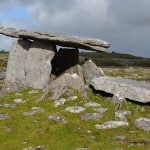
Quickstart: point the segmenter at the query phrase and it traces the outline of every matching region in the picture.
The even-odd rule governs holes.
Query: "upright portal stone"
[[[41,41],[35,40],[32,44],[30,49],[29,50],[27,54],[26,67],[26,86],[28,86],[36,88],[43,88],[49,84],[50,76],[52,68],[51,64],[51,60],[52,60],[55,54],[56,48],[55,46],[50,43],[52,42],[45,41]]]
[[[25,83],[25,77],[26,73],[25,68],[26,58],[28,50],[30,47],[32,42],[28,40],[21,40],[22,39],[18,40],[19,41],[13,43],[11,50],[9,54],[9,58],[7,67],[6,76],[6,82],[5,86],[10,88],[10,85],[14,90],[18,88],[18,86],[20,87],[24,85]]]

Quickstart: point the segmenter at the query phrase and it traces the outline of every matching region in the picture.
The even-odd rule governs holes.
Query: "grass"
[[[127,127],[121,127],[117,129],[101,130],[96,129],[94,125],[98,123],[103,123],[109,120],[115,119],[114,115],[115,109],[114,105],[110,101],[109,99],[99,96],[97,96],[89,90],[88,93],[88,98],[84,101],[80,93],[74,91],[74,95],[78,96],[77,100],[70,102],[56,108],[54,106],[54,101],[50,99],[36,103],[35,100],[39,98],[41,94],[40,90],[38,94],[31,94],[27,93],[32,89],[25,89],[21,92],[22,96],[18,96],[14,93],[9,94],[0,100],[0,104],[9,103],[13,103],[13,99],[20,98],[28,102],[21,104],[17,104],[16,108],[0,108],[0,113],[5,113],[10,117],[5,120],[0,120],[0,149],[5,150],[17,150],[28,147],[35,147],[39,145],[44,145],[46,150],[73,150],[77,148],[86,147],[92,150],[110,150],[118,148],[128,149],[135,150],[148,150],[150,144],[146,143],[141,146],[137,145],[145,140],[143,139],[150,139],[149,133],[143,131],[139,129],[134,126],[134,120],[139,117],[149,117],[150,111],[148,106],[141,106],[130,102],[127,102],[123,104],[121,109],[127,109],[131,111],[132,115],[128,117],[129,123],[130,125]],[[108,111],[104,113],[104,117],[102,119],[94,121],[83,121],[80,119],[80,115],[86,112],[94,112],[92,108],[89,108],[85,111],[79,114],[72,114],[63,110],[69,106],[83,106],[85,102],[89,102],[87,101],[92,101],[100,103],[104,107],[108,108]],[[53,121],[48,120],[48,115],[57,113],[69,122],[64,124]],[[44,112],[37,113],[32,116],[24,116],[23,112],[31,110],[34,106],[43,108]],[[122,142],[115,139],[114,136],[118,135],[125,135],[126,139]],[[5,129],[12,129],[9,132]],[[143,107],[145,108],[143,112]],[[131,132],[133,130],[134,134]]]

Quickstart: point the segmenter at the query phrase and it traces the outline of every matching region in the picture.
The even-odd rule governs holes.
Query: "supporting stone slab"
[[[43,41],[35,40],[32,44],[30,49],[29,50],[27,54],[26,65],[26,86],[37,88],[43,88],[49,84],[51,71],[52,70],[51,61],[52,60],[54,56],[56,51],[56,47],[49,42],[47,41]]]
[[[9,88],[10,86],[15,89],[19,87],[16,86],[21,86],[25,85],[26,71],[25,67],[26,61],[26,59],[27,53],[32,43],[31,41],[27,40],[18,40],[18,41],[13,43],[11,50],[9,54],[8,65],[7,63],[6,79],[5,86]]]

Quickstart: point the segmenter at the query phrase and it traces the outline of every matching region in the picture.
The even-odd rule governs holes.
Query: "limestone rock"
[[[131,111],[125,110],[120,110],[116,112],[115,113],[115,117],[120,119],[122,121],[127,121],[126,117],[124,116],[132,114],[131,113]]]
[[[83,105],[86,107],[96,107],[101,106],[101,104],[94,102],[88,102]]]
[[[124,121],[109,121],[107,122],[103,123],[105,124],[97,124],[94,126],[98,129],[106,129],[117,128],[121,126],[128,126],[128,122]]]
[[[23,115],[27,116],[31,116],[37,113],[45,111],[40,107],[32,107],[32,109],[30,111],[26,112],[23,113]]]
[[[84,77],[86,84],[90,84],[93,79],[104,76],[104,74],[103,70],[99,67],[95,66],[97,65],[93,63],[92,60],[89,60],[87,61],[82,65]]]
[[[3,120],[8,118],[9,117],[5,114],[1,114],[0,112],[0,120]]]
[[[9,88],[17,89],[19,85],[20,86],[24,86],[25,85],[26,75],[26,70],[25,66],[26,62],[27,53],[31,45],[31,42],[28,40],[18,40],[18,41],[13,43],[11,50],[9,54],[9,57],[7,66],[6,77],[6,81],[5,86]]]
[[[93,110],[99,113],[103,113],[107,111],[109,109],[105,108],[99,107],[98,108],[94,108]]]
[[[56,49],[55,48],[52,44],[46,41],[34,41],[30,48],[28,54],[27,52],[26,69],[26,85],[30,87],[39,88],[43,88],[49,84],[51,71],[52,70],[51,61],[53,58],[55,54]]]
[[[94,88],[95,89],[99,91],[103,91],[107,93],[118,95],[121,97],[129,99],[135,101],[143,103],[147,103],[150,102],[150,84],[148,83],[140,82],[128,79],[121,78],[117,77],[98,77],[100,78],[93,79],[91,82],[91,84]]]
[[[150,131],[150,119],[148,118],[140,118],[135,121],[135,125],[145,131]]]
[[[87,38],[82,38],[75,36],[64,36],[56,34],[46,33],[44,33],[36,31],[23,30],[19,30],[12,28],[8,28],[0,26],[0,34],[1,34],[12,37],[19,38],[32,39],[32,40],[36,39],[49,41],[55,43],[57,45],[67,47],[72,47],[84,49],[89,50],[102,51],[104,51],[111,46],[110,45],[108,42],[97,39]]]
[[[102,114],[98,113],[86,113],[81,115],[81,120],[86,120],[84,121],[93,120],[97,120],[102,118],[104,116]]]
[[[80,106],[70,106],[72,107],[67,107],[65,110],[65,111],[73,113],[79,113],[85,110],[85,108]]]
[[[69,87],[70,87],[78,91],[83,91],[85,87],[84,84],[84,83],[80,77],[76,74],[69,74],[67,73],[63,75],[58,78],[49,85],[48,90],[53,92],[53,94],[52,98],[54,99],[58,99],[61,95],[65,93]]]
[[[63,118],[62,118],[59,116],[55,114],[56,115],[50,115],[49,114],[48,119],[51,120],[65,124],[68,122]]]

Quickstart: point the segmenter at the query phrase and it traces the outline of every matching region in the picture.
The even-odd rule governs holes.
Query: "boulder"
[[[93,63],[92,60],[89,60],[87,61],[82,65],[83,73],[86,84],[90,84],[91,81],[96,78],[104,76],[104,74],[103,70],[99,67],[95,66],[97,65]]]
[[[94,87],[95,90],[101,91],[115,95],[119,95],[119,97],[121,97],[138,102],[142,103],[146,103],[150,102],[150,84],[148,83],[135,81],[130,79],[126,79],[117,77],[98,77],[100,78],[93,79],[90,84]]]
[[[84,82],[76,73],[72,74],[66,73],[64,74],[51,83],[48,88],[49,90],[47,91],[51,91],[53,94],[52,98],[55,99],[57,99],[66,92],[68,88],[72,88],[80,92],[84,90],[85,89]]]
[[[52,70],[51,61],[53,58],[55,54],[56,49],[54,45],[47,41],[41,41],[35,40],[31,46],[27,54],[26,65],[26,86],[36,88],[43,88],[49,84],[51,71]]]
[[[16,89],[19,87],[17,86],[23,86],[25,85],[26,75],[26,70],[25,66],[26,62],[27,53],[30,47],[32,42],[28,40],[23,40],[25,39],[21,40],[22,39],[18,40],[19,41],[13,43],[11,50],[9,54],[8,64],[7,65],[6,78],[5,87],[10,88],[11,85],[11,88]]]

